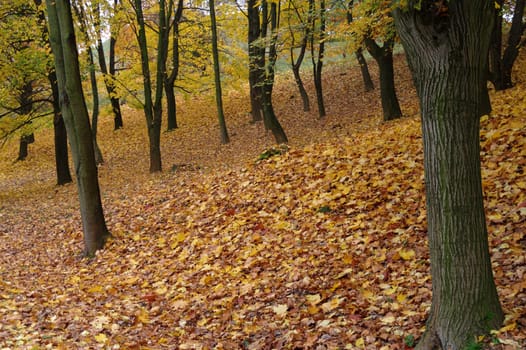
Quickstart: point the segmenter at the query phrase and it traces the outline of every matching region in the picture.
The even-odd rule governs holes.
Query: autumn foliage
[[[225,94],[225,112],[231,135],[230,145],[219,144],[213,101],[205,95],[180,102],[180,129],[162,135],[165,173],[149,175],[145,129],[140,111],[124,108],[125,128],[114,132],[110,117],[100,123],[99,140],[106,162],[99,168],[106,218],[113,237],[93,260],[80,259],[82,235],[74,185],[54,187],[52,139],[50,130],[38,134],[27,161],[12,164],[17,144],[6,145],[0,156],[0,344],[7,349],[408,349],[422,333],[431,298],[429,262],[427,250],[421,132],[414,93],[402,56],[396,59],[401,105],[407,118],[382,124],[377,91],[363,93],[358,69],[342,65],[326,72],[328,117],[320,122],[314,112],[304,113],[290,77],[278,76],[275,105],[291,140],[289,149],[265,153],[274,141],[261,124],[249,124],[248,96],[233,92]],[[506,316],[504,327],[488,339],[475,339],[495,349],[518,349],[526,347],[526,242],[524,235],[526,228],[526,72],[518,71],[516,88],[492,94],[494,113],[482,118],[482,166],[488,227],[495,279]],[[524,58],[516,67],[524,67]]]

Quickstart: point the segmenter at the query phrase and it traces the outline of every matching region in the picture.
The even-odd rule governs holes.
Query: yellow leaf
[[[100,285],[96,285],[92,287],[87,290],[87,292],[92,293],[100,293],[105,289]]]
[[[277,304],[279,305],[272,306],[272,310],[280,317],[286,316],[288,308],[287,304]]]
[[[360,348],[364,348],[365,344],[364,339],[361,337],[357,339],[355,343],[355,346]]]
[[[308,302],[312,305],[317,305],[321,300],[321,296],[318,294],[314,294],[316,295],[307,295],[306,298]]]
[[[414,258],[415,256],[415,251],[411,249],[406,250],[404,249],[400,249],[398,252],[401,258],[405,260],[410,260]]]
[[[403,303],[406,299],[407,297],[406,295],[401,293],[402,294],[398,294],[396,298],[396,299],[399,303]]]
[[[325,312],[329,312],[335,309],[342,303],[343,299],[343,298],[336,297],[321,305],[321,307]]]
[[[102,344],[106,343],[108,339],[106,335],[104,333],[100,333],[95,336],[95,340],[99,343],[103,343]]]
[[[137,316],[137,321],[142,322],[140,323],[146,324],[150,322],[149,319],[149,315],[147,310],[143,308],[141,308],[141,309],[136,316]]]
[[[346,269],[336,276],[336,279],[340,279],[346,276],[351,274],[353,270],[351,269],[353,268],[348,268]]]
[[[389,316],[383,317],[381,320],[382,323],[390,324],[394,322],[396,320],[394,316],[390,315]]]

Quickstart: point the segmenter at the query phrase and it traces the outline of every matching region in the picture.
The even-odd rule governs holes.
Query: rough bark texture
[[[95,162],[89,118],[82,91],[76,44],[71,12],[69,2],[65,0],[47,0],[46,3],[48,11],[51,45],[54,55],[60,99],[61,110],[67,130],[72,151],[79,195],[81,215],[84,235],[85,255],[93,256],[97,250],[102,248],[109,234],[104,218],[99,189],[97,169]]]
[[[383,46],[378,45],[373,39],[367,38],[366,37],[365,42],[368,50],[378,64],[379,72],[381,101],[384,121],[400,118],[402,114],[396,92],[394,78],[393,58],[392,53],[394,42],[392,39],[384,42]]]
[[[479,335],[487,333],[501,324],[503,316],[492,274],[484,212],[481,181],[479,133],[479,117],[487,111],[487,90],[486,86],[487,56],[492,23],[492,0],[478,2],[466,1],[449,1],[449,7],[444,3],[424,1],[421,10],[397,10],[395,15],[397,30],[401,37],[415,82],[421,105],[428,221],[428,231],[433,287],[433,298],[426,331],[416,349],[445,349],[458,350],[463,349]]]

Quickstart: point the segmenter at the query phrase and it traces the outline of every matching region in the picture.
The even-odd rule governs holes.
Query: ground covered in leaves
[[[144,121],[141,112],[125,109],[125,129],[112,131],[110,118],[101,122],[100,143],[106,161],[99,170],[107,223],[113,235],[106,248],[91,260],[81,259],[82,239],[75,185],[54,186],[52,131],[39,132],[28,161],[15,163],[16,143],[9,144],[0,155],[0,349],[409,349],[422,333],[431,298],[427,244],[421,137],[415,96],[402,58],[397,61],[400,100],[408,117],[382,125],[379,120],[378,92],[363,93],[358,70],[344,66],[333,68],[326,77],[328,117],[320,122],[314,112],[301,113],[301,102],[288,77],[279,77],[275,105],[291,140],[290,147],[271,150],[272,140],[260,124],[249,124],[247,96],[233,92],[225,97],[227,121],[233,142],[221,147],[211,100],[204,96],[179,102],[180,129],[163,135],[164,174],[149,175]],[[524,72],[518,72],[519,84],[511,90],[492,94],[494,113],[482,120],[483,181],[495,279],[506,316],[505,326],[489,339],[478,339],[495,349],[520,349],[526,347],[526,245],[524,234],[526,227],[526,81]]]

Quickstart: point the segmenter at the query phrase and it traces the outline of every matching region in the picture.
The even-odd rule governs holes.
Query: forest
[[[0,349],[396,349],[439,350],[491,349],[512,350],[526,348],[526,98],[526,0],[393,0],[8,0],[0,5]]]

